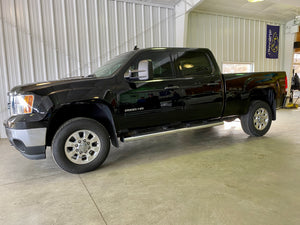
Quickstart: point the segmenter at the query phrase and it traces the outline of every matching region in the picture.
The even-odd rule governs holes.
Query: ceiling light
[[[254,3],[257,2],[261,2],[265,0],[248,0],[248,2]]]

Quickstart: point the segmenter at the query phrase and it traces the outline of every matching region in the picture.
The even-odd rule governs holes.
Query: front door
[[[184,105],[180,103],[181,100],[174,97],[174,89],[179,89],[179,81],[175,77],[175,72],[173,63],[171,58],[171,54],[169,50],[152,50],[143,54],[127,69],[133,71],[137,69],[138,62],[142,60],[148,60],[152,62],[152,78],[146,81],[136,81],[133,79],[127,78],[128,90],[119,95],[119,126],[121,127],[134,129],[135,128],[140,128],[167,124],[178,121],[179,112],[183,110]]]

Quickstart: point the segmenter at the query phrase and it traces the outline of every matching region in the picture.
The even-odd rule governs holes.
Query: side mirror
[[[132,80],[139,80],[143,81],[148,80],[153,78],[153,74],[152,61],[150,60],[141,60],[138,65],[138,69],[134,70],[127,70],[129,71],[124,74],[125,79],[126,78],[128,78]],[[136,76],[132,75],[135,74],[136,74]]]
[[[151,65],[152,68],[152,62],[148,60],[143,60],[139,62],[138,67],[138,79],[143,81],[144,80],[149,80],[150,76],[149,69]]]

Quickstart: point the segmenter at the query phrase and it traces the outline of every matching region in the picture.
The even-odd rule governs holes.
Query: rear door
[[[191,49],[186,51],[182,50],[175,53],[175,67],[177,74],[177,78],[180,82],[178,91],[180,94],[184,105],[184,109],[182,113],[182,121],[205,119],[217,118],[221,116],[223,104],[223,96],[221,75],[218,68],[215,67],[211,57],[214,57],[207,50],[195,49],[197,50]]]

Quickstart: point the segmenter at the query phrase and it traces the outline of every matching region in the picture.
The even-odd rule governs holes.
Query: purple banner
[[[280,26],[277,26],[267,25],[266,42],[266,58],[274,59],[278,59],[279,41],[279,36]]]

